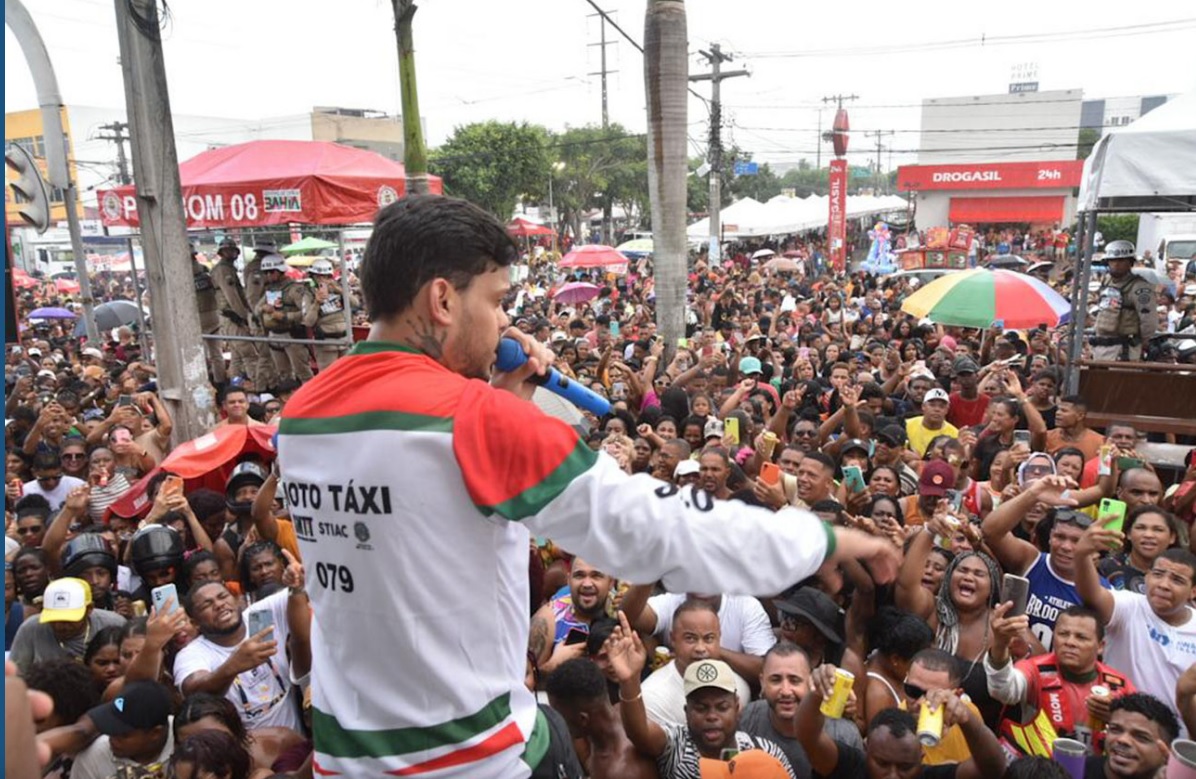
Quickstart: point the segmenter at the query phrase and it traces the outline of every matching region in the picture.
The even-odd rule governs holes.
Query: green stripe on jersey
[[[519,494],[497,505],[483,508],[512,521],[518,521],[536,514],[559,495],[578,476],[593,466],[597,459],[597,453],[590,449],[584,440],[579,439],[568,456],[542,481]]]
[[[453,418],[391,411],[374,411],[340,416],[308,418],[283,418],[278,426],[281,435],[323,435],[384,430],[415,432],[452,432]]]
[[[311,710],[316,752],[334,757],[346,759],[392,757],[461,744],[495,727],[510,716],[510,693],[503,693],[474,714],[430,727],[413,727],[384,730],[357,730],[342,727],[333,715],[321,711],[313,706]]]

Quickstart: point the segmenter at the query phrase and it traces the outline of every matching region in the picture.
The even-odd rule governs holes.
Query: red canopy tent
[[[184,204],[189,228],[254,227],[283,224],[348,224],[371,221],[376,211],[406,194],[406,173],[403,165],[375,153],[329,142],[269,140],[222,147],[202,153],[179,165]],[[96,191],[103,224],[110,226],[140,226],[134,186]],[[429,175],[429,192],[443,194],[442,179]]]
[[[530,221],[521,217],[516,217],[511,223],[507,225],[507,230],[512,236],[519,237],[549,236],[554,235],[554,230],[550,227]]]

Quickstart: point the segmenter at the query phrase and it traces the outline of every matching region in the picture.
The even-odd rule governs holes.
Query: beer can
[[[940,705],[932,708],[924,701],[921,705],[917,726],[917,737],[923,746],[932,748],[938,745],[942,738],[944,707]]]
[[[1108,687],[1101,685],[1095,685],[1090,688],[1089,698],[1095,698],[1108,699],[1111,695],[1111,691]],[[1103,721],[1089,712],[1088,719],[1088,725],[1093,734],[1098,733],[1103,730],[1104,725]]]
[[[664,646],[656,646],[651,665],[651,670],[657,670],[665,666],[673,659],[673,655],[669,648]]]
[[[147,613],[146,604],[140,600],[132,600],[131,607],[134,618],[145,617]]]
[[[761,455],[765,461],[771,461],[776,445],[780,442],[776,434],[771,431],[766,431],[762,437]]]
[[[820,711],[824,716],[836,719],[842,718],[854,683],[854,676],[851,672],[841,669],[836,669],[834,686],[829,697],[825,698],[820,707]]]

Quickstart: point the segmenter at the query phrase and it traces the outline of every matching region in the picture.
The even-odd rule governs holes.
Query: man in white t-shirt
[[[739,676],[748,679],[758,679],[763,667],[763,656],[777,641],[768,617],[759,601],[755,597],[666,593],[650,597],[642,610],[635,614],[628,611],[629,620],[637,630],[652,635],[666,645],[673,646],[672,637],[674,612],[687,600],[699,600],[708,602],[717,615],[720,632],[721,660],[728,663]],[[624,610],[635,605],[625,595]]]
[[[23,495],[41,495],[49,502],[51,514],[56,514],[63,506],[69,493],[74,489],[86,485],[85,481],[72,476],[64,475],[58,452],[42,451],[35,456],[31,468],[34,479],[22,485]]]
[[[1101,586],[1095,563],[1097,549],[1121,548],[1122,534],[1105,526],[1112,517],[1104,517],[1085,531],[1076,549],[1076,587],[1085,604],[1095,610],[1106,627],[1105,663],[1127,674],[1139,691],[1151,694],[1176,709],[1176,690],[1180,675],[1196,662],[1196,612],[1190,604],[1196,585],[1196,556],[1186,549],[1169,549],[1156,559],[1146,577],[1146,594],[1108,590]],[[1187,732],[1181,732],[1181,738],[1188,738]]]
[[[652,673],[642,684],[644,705],[649,717],[662,726],[686,724],[684,677],[685,671],[692,663],[708,659],[724,659],[725,652],[720,645],[719,619],[710,601],[690,598],[675,608],[672,618],[671,640],[675,654],[674,660]],[[734,674],[741,709],[747,706],[751,698],[750,687],[740,674]]]
[[[235,596],[221,583],[207,583],[193,590],[187,598],[187,613],[199,627],[201,635],[179,652],[174,665],[174,679],[184,696],[199,692],[223,695],[233,703],[249,731],[267,727],[285,727],[301,733],[300,696],[292,677],[286,649],[292,626],[288,624],[289,603],[292,598],[302,598],[306,612],[306,595],[298,588],[276,593],[243,610]],[[247,626],[258,622],[252,615],[260,611],[271,625],[251,634]],[[311,649],[292,647],[292,655],[298,649],[307,657]]]

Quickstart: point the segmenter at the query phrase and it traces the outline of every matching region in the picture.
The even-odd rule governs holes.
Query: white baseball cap
[[[674,470],[674,479],[683,476],[698,474],[700,471],[700,465],[696,460],[689,459],[679,461]]]
[[[925,394],[923,402],[926,402],[934,400],[939,400],[950,403],[949,395],[945,390],[936,387],[931,389]]]

